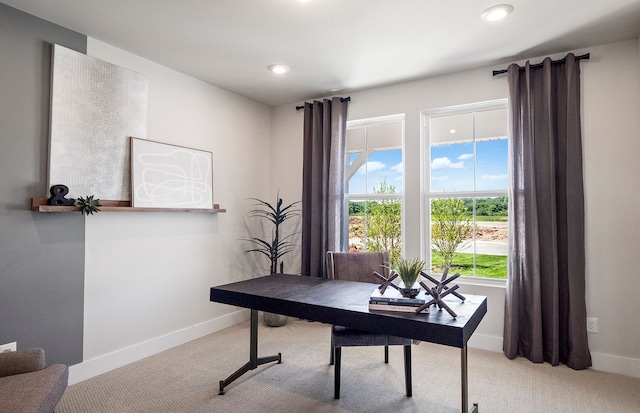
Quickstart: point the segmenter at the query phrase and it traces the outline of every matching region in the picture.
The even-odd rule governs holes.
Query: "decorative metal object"
[[[49,186],[57,182],[66,182],[72,189],[71,197],[90,193],[105,199],[116,200],[131,200],[129,136],[146,137],[147,103],[148,80],[145,76],[58,45],[53,45],[51,96],[51,120],[49,170]]]
[[[433,283],[440,289],[445,291],[449,289],[448,284],[459,277],[461,275],[458,273],[456,273],[450,277],[448,275],[449,267],[445,267],[440,281],[436,279],[427,273],[423,271],[421,273],[422,276],[426,278]],[[466,298],[462,295],[456,292],[452,292],[454,296],[455,296],[463,301],[465,301]]]
[[[75,205],[75,200],[72,198],[64,198],[69,192],[68,186],[63,185],[53,185],[50,189],[51,196],[47,202],[48,205],[57,206],[71,206]]]
[[[439,281],[422,270],[421,275],[436,285],[430,287],[422,281],[420,281],[420,285],[425,289],[426,293],[430,295],[433,298],[417,309],[416,308],[416,313],[421,311],[435,304],[441,309],[445,309],[452,317],[456,318],[457,315],[442,299],[448,295],[452,294],[463,301],[467,298],[455,291],[460,287],[457,285],[450,287],[447,285],[460,276],[459,272],[448,278],[449,267],[445,267],[443,274]]]
[[[400,289],[397,285],[392,282],[394,279],[398,277],[397,273],[393,271],[390,272],[390,276],[387,278],[375,271],[373,271],[373,275],[378,278],[382,281],[379,287],[377,288],[379,289],[381,294],[385,294],[384,293],[389,285],[390,286],[398,290],[400,290]]]

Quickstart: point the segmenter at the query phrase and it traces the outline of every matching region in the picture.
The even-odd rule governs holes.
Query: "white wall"
[[[246,237],[244,218],[248,197],[264,198],[269,195],[271,112],[270,108],[90,38],[86,54],[149,76],[147,139],[211,151],[214,155],[214,202],[227,209],[227,213],[213,214],[189,213],[100,213],[86,218],[85,307],[84,332],[84,362],[71,368],[72,383],[236,323],[246,318],[247,312],[209,301],[209,287],[235,281],[257,270],[244,254],[241,239]]]
[[[640,287],[640,255],[638,251],[640,236],[640,193],[638,179],[640,172],[638,157],[640,150],[640,74],[638,42],[629,41],[591,49],[592,60],[584,64],[582,93],[586,216],[587,290],[587,316],[599,318],[599,333],[590,335],[590,346],[594,355],[594,366],[608,355],[619,356],[615,361],[622,367],[640,378],[640,320],[640,301],[636,298]]]
[[[637,298],[640,285],[640,254],[636,251],[640,232],[640,193],[636,179],[640,174],[640,164],[636,159],[640,149],[640,61],[638,40],[633,40],[575,51],[576,55],[591,52],[591,60],[582,61],[582,110],[586,207],[586,252],[587,308],[588,316],[599,318],[599,333],[588,336],[595,368],[640,377],[640,321],[640,302]],[[506,68],[505,64],[390,86],[350,93],[349,120],[401,113],[405,113],[405,182],[406,196],[405,255],[420,256],[420,110],[506,98],[508,94],[506,76],[492,77],[491,70]],[[273,108],[272,184],[291,194],[301,194],[303,116],[293,104]],[[501,351],[504,310],[504,286],[460,285],[463,292],[488,296],[488,312],[469,345]],[[564,53],[552,57],[564,57]]]

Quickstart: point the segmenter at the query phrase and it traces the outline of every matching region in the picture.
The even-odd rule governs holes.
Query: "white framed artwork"
[[[48,186],[63,184],[69,188],[69,197],[93,195],[104,200],[131,200],[131,190],[129,136],[146,137],[148,80],[146,76],[58,45],[54,43],[52,62],[50,131]]]
[[[132,137],[131,144],[132,207],[213,209],[213,156],[211,152]]]

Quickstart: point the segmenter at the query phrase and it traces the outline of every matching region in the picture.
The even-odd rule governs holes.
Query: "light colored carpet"
[[[405,397],[402,354],[401,346],[390,348],[390,364],[383,363],[383,348],[343,348],[341,400],[333,400],[333,368],[328,365],[330,334],[330,326],[290,318],[287,325],[277,328],[259,327],[259,357],[282,353],[283,364],[269,363],[249,372],[227,387],[225,395],[218,395],[219,382],[249,360],[249,322],[232,327],[82,382],[69,387],[56,410],[57,413],[176,412],[210,413],[259,412],[422,412],[445,413],[460,412],[460,349],[425,343],[412,346],[413,370],[413,398]],[[508,360],[503,354],[470,348],[468,352],[470,402],[477,402],[481,413],[548,412],[604,412],[609,413],[640,412],[640,379],[591,370],[575,371],[564,366],[552,367],[547,364],[534,364],[525,359]]]

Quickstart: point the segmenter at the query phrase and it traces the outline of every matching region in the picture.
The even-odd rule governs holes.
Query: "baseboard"
[[[633,377],[640,378],[640,359],[636,359],[595,352],[591,352],[592,362],[592,369],[600,371],[624,375]],[[498,352],[503,352],[503,341],[502,337],[491,336],[479,334],[474,334],[470,339],[468,343],[468,347]]]
[[[69,385],[71,385],[158,353],[242,322],[249,319],[251,313],[246,309],[241,309],[231,313],[170,333],[97,357],[69,367]]]
[[[640,378],[640,359],[636,359],[612,355],[603,353],[591,352],[592,362],[592,368],[596,370],[619,374],[633,377]]]
[[[475,348],[497,352],[503,352],[503,337],[485,335],[481,334],[475,334],[468,340],[468,347]]]

